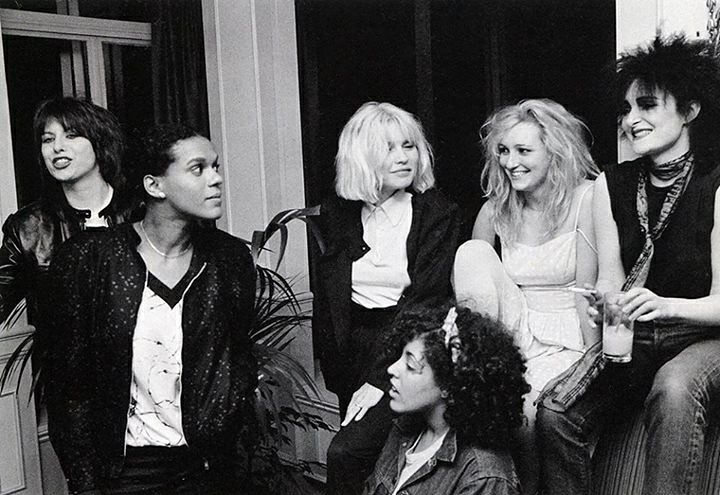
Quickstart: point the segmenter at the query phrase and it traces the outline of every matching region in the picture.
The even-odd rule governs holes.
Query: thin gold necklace
[[[140,223],[140,227],[143,234],[145,238],[152,250],[163,257],[167,259],[173,259],[178,258],[186,253],[191,249],[192,245],[190,242],[187,247],[180,252],[174,255],[170,255],[160,250],[153,244],[148,235],[144,227],[144,218]]]

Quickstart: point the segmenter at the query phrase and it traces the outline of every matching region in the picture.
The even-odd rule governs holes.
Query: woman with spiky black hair
[[[626,291],[619,304],[635,324],[632,359],[628,364],[606,364],[596,345],[575,366],[548,387],[538,410],[537,425],[541,448],[542,475],[547,494],[585,494],[593,484],[589,440],[605,424],[644,407],[644,421],[648,433],[643,494],[676,494],[696,493],[710,406],[720,391],[720,148],[720,63],[706,41],[688,41],[682,36],[671,36],[622,54],[617,64],[618,123],[623,137],[640,158],[607,168],[596,181],[593,207],[598,253],[597,297],[591,296],[589,314],[595,325],[601,320],[602,294],[619,289]]]

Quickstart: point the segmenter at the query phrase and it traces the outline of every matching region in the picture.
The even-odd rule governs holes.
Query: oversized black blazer
[[[352,263],[368,252],[370,248],[364,241],[361,217],[362,202],[346,200],[333,196],[323,202],[318,222],[326,245],[326,252],[320,256],[317,271],[317,278],[314,285],[313,324],[314,347],[321,364],[326,386],[330,391],[339,392],[354,384],[344,384],[344,364],[341,359],[352,331],[350,323]],[[414,193],[412,199],[413,216],[407,242],[408,271],[411,283],[403,293],[398,303],[398,312],[406,306],[432,299],[448,297],[452,294],[450,279],[459,232],[458,207],[450,202],[435,188],[422,193]]]

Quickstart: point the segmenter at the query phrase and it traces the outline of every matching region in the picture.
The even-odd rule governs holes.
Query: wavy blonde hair
[[[345,125],[339,137],[338,150],[335,160],[336,174],[335,190],[339,197],[351,200],[359,200],[372,204],[377,202],[382,188],[381,166],[388,153],[389,131],[395,126],[408,141],[415,144],[418,151],[418,167],[412,183],[412,190],[421,193],[433,187],[435,182],[433,171],[433,155],[431,147],[424,134],[421,123],[410,113],[389,103],[367,102],[360,107]]]
[[[521,212],[525,202],[524,195],[512,188],[511,182],[504,168],[500,163],[498,151],[500,143],[508,131],[521,123],[532,123],[540,129],[541,140],[550,158],[546,182],[550,185],[542,213],[549,226],[548,237],[556,233],[569,213],[574,191],[585,179],[597,177],[599,171],[592,158],[584,135],[591,137],[590,131],[582,121],[557,102],[547,99],[529,99],[499,109],[487,119],[480,130],[485,156],[485,164],[482,174],[483,189],[486,197],[494,201],[492,220],[496,232],[504,238],[512,241],[517,236],[521,218]]]

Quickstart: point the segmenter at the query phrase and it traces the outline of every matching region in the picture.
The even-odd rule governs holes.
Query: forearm
[[[595,289],[598,291],[599,295],[614,291],[618,291],[622,289],[623,280],[617,277],[609,277],[601,275],[598,279],[595,285]]]
[[[720,294],[712,294],[705,297],[696,299],[668,298],[668,302],[671,309],[670,313],[671,315],[670,320],[706,326],[720,326]]]
[[[576,295],[575,300],[576,308],[578,316],[581,333],[583,338],[583,342],[586,349],[590,347],[601,339],[601,329],[596,325],[592,325],[588,316],[588,310],[589,302],[581,295]]]

